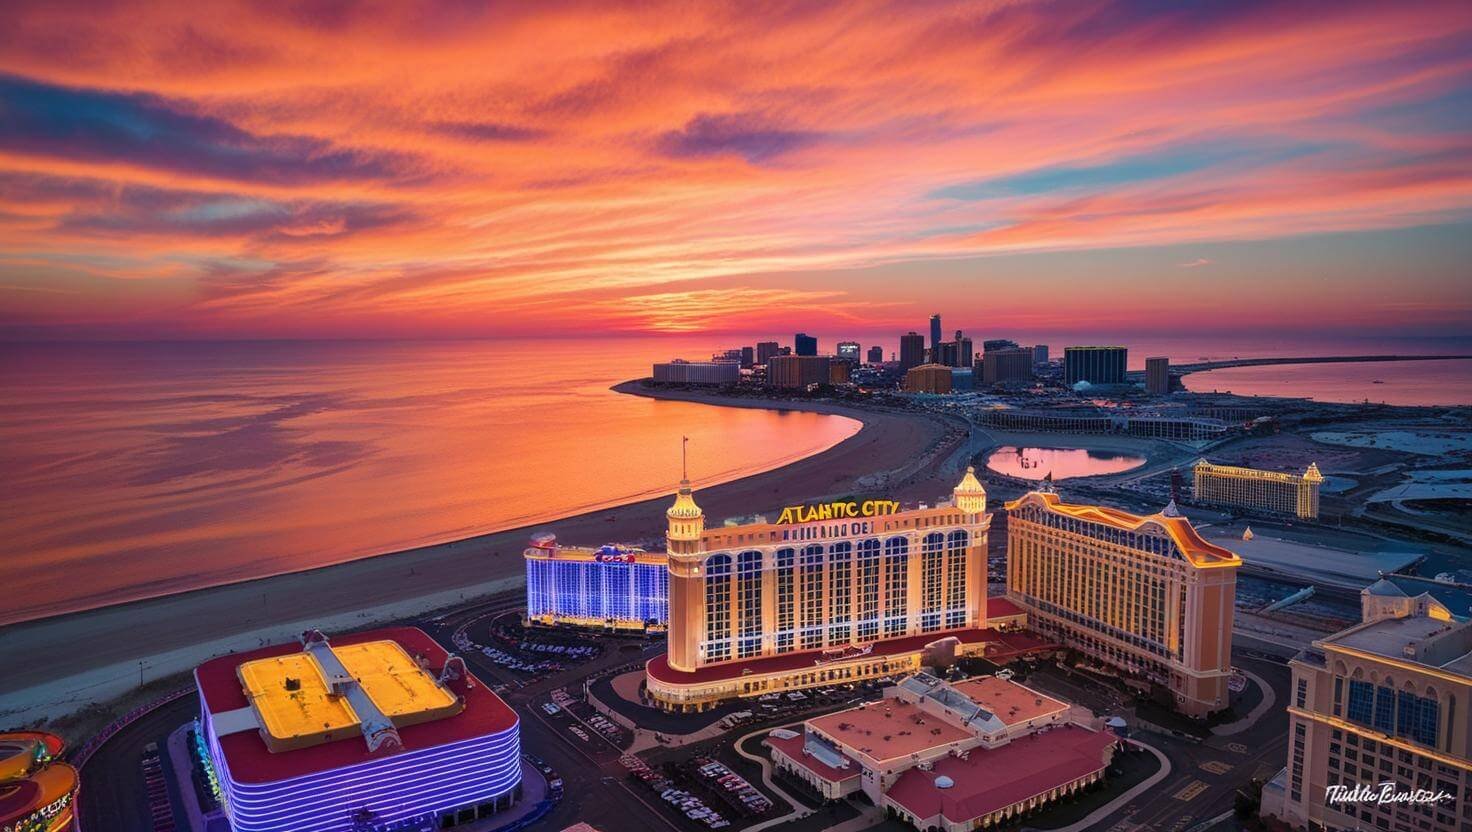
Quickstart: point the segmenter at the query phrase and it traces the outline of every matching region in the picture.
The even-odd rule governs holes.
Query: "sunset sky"
[[[1035,332],[1093,329],[1170,332],[1194,329],[1464,335],[1472,332],[1472,2],[939,3],[478,3],[8,2],[0,37],[0,337],[417,337],[718,331],[888,331],[920,327],[933,310],[959,325],[1007,324]]]

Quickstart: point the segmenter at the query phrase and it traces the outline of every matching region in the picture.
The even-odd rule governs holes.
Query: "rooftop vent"
[[[945,775],[940,775],[935,779],[934,784],[937,789],[948,789],[953,787],[954,783],[953,779]]]
[[[285,690],[294,692],[301,690],[301,679],[287,676],[284,681],[284,686]]]

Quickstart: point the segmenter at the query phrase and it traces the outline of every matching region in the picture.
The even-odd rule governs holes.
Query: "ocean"
[[[510,528],[667,493],[680,477],[680,438],[688,435],[691,479],[703,487],[763,471],[828,448],[859,430],[858,422],[841,417],[663,402],[612,393],[610,385],[649,373],[650,362],[674,356],[702,359],[718,348],[754,343],[752,338],[704,335],[674,338],[609,338],[424,342],[257,342],[0,344],[0,447],[0,623],[331,563]],[[1382,400],[1413,383],[1415,403],[1472,403],[1472,361],[1227,370],[1188,377],[1191,388]],[[1196,338],[1130,342],[1132,367],[1157,353],[1181,362],[1230,356],[1472,352],[1466,342],[1265,343],[1259,350]],[[1056,358],[1065,343],[1100,343],[1099,337],[1047,336]]]
[[[861,423],[843,417],[665,402],[610,392],[609,385],[649,373],[649,362],[682,352],[678,341],[628,339],[549,341],[40,344],[0,346],[0,465],[7,485],[0,497],[0,623],[336,562],[495,531],[672,492],[680,478],[681,436],[688,436],[690,478],[699,486],[728,481],[819,452],[856,433]]]

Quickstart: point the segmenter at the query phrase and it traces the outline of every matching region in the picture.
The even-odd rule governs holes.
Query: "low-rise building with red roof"
[[[766,741],[777,769],[801,781],[827,799],[839,799],[862,790],[873,803],[923,829],[967,830],[990,825],[1102,779],[1118,741],[1090,712],[1012,681],[1008,671],[952,683],[926,673],[915,674],[886,689],[884,699],[805,721],[801,732],[781,729],[772,732]]]

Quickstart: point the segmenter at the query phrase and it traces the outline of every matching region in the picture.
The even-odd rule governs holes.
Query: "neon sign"
[[[782,511],[776,524],[790,524],[826,520],[856,519],[880,516],[898,513],[900,509],[900,502],[891,500],[848,500],[785,507]]]

